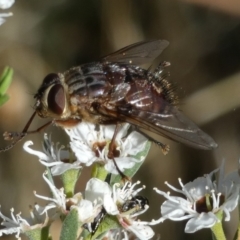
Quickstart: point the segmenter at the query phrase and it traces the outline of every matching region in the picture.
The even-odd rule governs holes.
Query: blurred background
[[[34,101],[33,97],[41,83],[44,76],[51,72],[63,72],[71,67],[95,60],[120,48],[138,41],[157,39],[167,39],[170,43],[169,47],[162,53],[157,62],[164,60],[171,61],[169,81],[176,85],[175,90],[180,99],[179,106],[187,116],[193,120],[206,132],[214,138],[219,145],[218,149],[211,151],[204,151],[193,149],[166,139],[161,141],[170,144],[171,149],[167,156],[162,155],[160,149],[153,145],[148,158],[134,180],[139,180],[148,187],[142,195],[148,196],[150,203],[150,209],[145,215],[144,221],[158,218],[160,204],[165,200],[152,191],[152,187],[156,187],[167,192],[166,181],[177,187],[179,176],[185,184],[221,165],[223,158],[226,162],[226,173],[237,168],[240,154],[240,101],[239,97],[240,83],[240,4],[237,0],[220,1],[192,0],[184,1],[170,0],[166,1],[156,0],[132,0],[110,1],[105,0],[71,1],[60,0],[42,1],[23,0],[17,2],[10,10],[15,15],[9,18],[0,28],[0,71],[8,64],[14,69],[14,80],[9,90],[10,100],[5,106],[0,109],[0,133],[6,131],[21,131],[28,120],[33,111]],[[1,211],[6,215],[10,215],[9,209],[14,207],[15,213],[22,212],[22,216],[28,216],[28,206],[35,203],[46,204],[33,196],[33,189],[39,194],[50,196],[49,190],[41,177],[45,168],[39,164],[36,157],[30,155],[23,151],[22,146],[26,140],[32,140],[34,144],[33,148],[41,149],[42,132],[28,137],[17,145],[10,151],[0,154],[0,195]],[[211,239],[211,234],[209,230],[202,230],[192,234],[184,234],[185,222],[175,222],[167,221],[154,228],[163,240],[177,239]],[[52,135],[53,140],[67,143],[66,135],[62,129],[55,127],[51,127],[45,130]],[[237,225],[237,213],[232,215],[231,222],[226,224],[227,239],[232,238]],[[82,191],[90,173],[85,171],[79,182],[78,190]],[[34,130],[46,122],[42,119],[36,118],[30,128]],[[0,145],[5,147],[7,143],[0,138]],[[53,239],[59,239],[52,227]],[[15,239],[11,236],[5,239]],[[54,227],[58,232],[58,225]]]

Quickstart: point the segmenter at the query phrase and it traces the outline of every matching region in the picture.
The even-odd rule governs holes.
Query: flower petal
[[[218,220],[216,216],[211,212],[208,213],[201,213],[197,218],[193,218],[188,221],[185,228],[185,232],[188,233],[193,233],[197,231],[198,230],[205,228],[210,228],[216,224]]]
[[[112,191],[109,185],[105,182],[99,179],[95,178],[91,178],[87,183],[85,193],[85,199],[87,199],[93,202],[93,201],[98,200],[99,202],[99,197],[103,201],[105,193],[106,194],[112,194]]]
[[[35,155],[40,159],[45,161],[49,161],[50,158],[45,154],[39,151],[34,150],[29,147],[29,146],[33,145],[33,142],[32,141],[28,141],[24,143],[23,148],[25,151],[31,154]]]
[[[72,207],[75,208],[76,208],[78,212],[80,222],[83,223],[84,223],[89,219],[93,218],[93,215],[94,209],[91,201],[86,200],[82,199],[79,204],[78,207],[74,206]]]
[[[62,174],[68,170],[73,169],[78,169],[82,167],[73,163],[62,163],[64,164],[59,164],[54,166],[51,168],[51,172],[53,176],[61,175]]]
[[[14,4],[15,0],[1,0],[0,3],[0,7],[1,9],[5,9],[9,8]]]
[[[155,234],[151,227],[142,225],[140,224],[138,225],[137,223],[131,226],[131,224],[127,229],[133,232],[136,236],[137,237],[141,240],[144,240],[151,239],[154,235]]]

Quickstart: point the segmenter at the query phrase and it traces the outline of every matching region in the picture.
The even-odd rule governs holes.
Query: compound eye
[[[65,98],[64,89],[62,85],[60,84],[55,84],[50,90],[48,94],[47,100],[48,108],[55,114],[60,115],[63,113],[65,106]]]
[[[43,84],[46,86],[48,86],[58,81],[59,81],[59,77],[58,74],[54,73],[51,73],[47,75],[43,80]]]
[[[42,84],[38,90],[37,94],[34,95],[34,98],[40,99],[43,95],[47,88],[48,90],[49,86],[56,84],[59,84],[61,81],[59,75],[55,73],[51,73],[47,75],[43,80]]]

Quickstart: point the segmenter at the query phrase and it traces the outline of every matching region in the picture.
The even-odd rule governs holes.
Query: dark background
[[[228,7],[219,5],[214,6],[214,0],[210,6],[199,0],[197,6],[192,3],[174,0],[163,1],[151,0],[146,1],[138,0],[98,1],[94,0],[82,1],[47,0],[39,1],[17,1],[10,10],[15,14],[0,27],[0,69],[7,65],[12,66],[15,72],[14,80],[9,91],[11,99],[5,106],[0,109],[0,133],[7,130],[18,131],[22,130],[33,111],[32,107],[34,103],[33,95],[37,90],[45,75],[51,72],[62,72],[73,66],[96,60],[105,55],[125,46],[141,40],[164,39],[169,41],[170,45],[158,59],[172,62],[170,69],[171,75],[169,79],[176,87],[176,93],[180,98],[180,108],[206,132],[214,138],[219,145],[218,149],[211,151],[204,151],[193,149],[165,139],[161,141],[171,144],[171,150],[167,156],[163,156],[160,149],[153,145],[148,158],[134,180],[140,180],[148,187],[143,194],[149,198],[150,204],[150,209],[143,220],[159,217],[160,205],[165,199],[151,191],[154,186],[167,192],[166,181],[179,188],[178,177],[185,183],[213,170],[220,165],[224,158],[226,162],[226,173],[234,170],[238,165],[240,138],[240,101],[239,97],[240,83],[240,13],[235,2],[228,1]],[[10,215],[9,209],[14,207],[16,213],[21,211],[23,216],[27,216],[29,204],[39,203],[46,204],[34,197],[32,191],[35,190],[40,194],[51,196],[42,178],[44,167],[39,164],[36,157],[31,156],[22,150],[23,143],[27,140],[33,140],[35,149],[41,149],[41,142],[43,133],[29,136],[9,152],[0,154],[0,197],[1,211],[6,215]],[[154,228],[163,240],[179,239],[211,239],[211,234],[209,230],[202,230],[192,234],[184,234],[185,222],[175,222],[167,221]],[[53,140],[67,143],[67,139],[61,128],[51,127],[45,130],[52,133]],[[237,225],[236,213],[226,225],[227,239],[232,238]],[[82,191],[89,176],[88,172],[81,177],[78,190]],[[44,120],[36,118],[31,128],[35,129],[43,124]],[[0,139],[1,146],[8,144]],[[14,239],[13,235],[7,239]],[[58,239],[56,234],[53,239]]]

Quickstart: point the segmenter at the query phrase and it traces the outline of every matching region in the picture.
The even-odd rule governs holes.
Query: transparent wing
[[[165,40],[154,40],[152,41],[146,41],[135,43],[126,47],[123,48],[113,53],[102,58],[102,61],[107,62],[114,62],[131,64],[136,65],[140,65],[145,63],[152,62],[155,58],[159,56],[164,49],[169,45],[169,42]]]
[[[217,147],[217,145],[213,139],[208,135],[204,132],[194,123],[183,114],[175,107],[165,102],[165,105],[163,113],[158,113],[146,111],[140,109],[133,106],[131,106],[131,110],[129,107],[126,113],[126,106],[118,106],[117,112],[120,119],[147,130],[154,132],[163,136],[196,148],[208,150],[208,149],[212,149]]]

